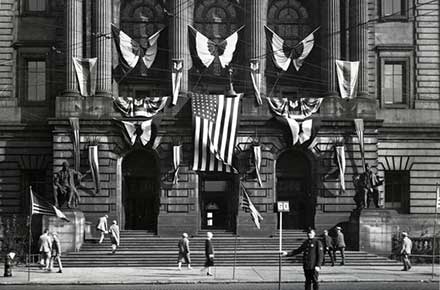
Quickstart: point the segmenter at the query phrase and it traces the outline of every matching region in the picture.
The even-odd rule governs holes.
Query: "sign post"
[[[281,282],[282,270],[281,272],[282,266],[282,258],[281,260],[282,252],[282,227],[283,229],[282,222],[283,212],[288,212],[290,211],[289,202],[287,201],[278,201],[277,204],[277,211],[279,214],[279,273],[278,290],[282,289],[281,288]]]

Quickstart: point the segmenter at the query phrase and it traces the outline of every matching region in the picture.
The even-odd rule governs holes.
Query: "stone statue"
[[[366,207],[366,202],[368,191],[367,189],[366,176],[363,172],[362,174],[358,174],[353,176],[353,181],[355,189],[355,194],[354,198],[353,198],[356,204],[356,210],[360,210]]]
[[[77,188],[81,184],[81,180],[84,178],[87,173],[83,175],[79,172],[73,169],[71,169],[68,162],[64,161],[62,164],[62,169],[54,174],[54,182],[53,180],[55,206],[58,207],[63,206],[66,201],[67,203],[67,208],[76,208],[80,201],[80,197]]]

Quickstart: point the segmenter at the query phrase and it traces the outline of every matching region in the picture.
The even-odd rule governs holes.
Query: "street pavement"
[[[278,281],[278,267],[237,267],[234,274],[233,267],[213,267],[214,276],[208,276],[198,268],[191,270],[184,268],[180,272],[175,268],[156,267],[116,268],[65,268],[63,273],[50,272],[46,272],[37,268],[31,268],[29,282],[27,268],[18,267],[13,269],[13,277],[0,277],[0,285],[17,285],[30,283],[34,285],[39,284],[54,284],[58,285],[62,284],[75,285],[129,284],[133,285],[140,284],[213,284],[260,283],[274,283]],[[320,280],[326,283],[337,282],[338,284],[342,282],[418,282],[422,281],[439,283],[440,266],[436,265],[434,278],[432,278],[431,265],[415,265],[409,272],[401,272],[401,266],[351,266],[322,267]],[[303,283],[304,279],[302,267],[298,266],[287,266],[282,268],[282,281],[292,283]]]

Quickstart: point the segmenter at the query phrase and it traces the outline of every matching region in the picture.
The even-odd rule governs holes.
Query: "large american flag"
[[[242,208],[249,212],[253,221],[259,230],[261,226],[259,222],[263,220],[263,218],[254,205],[251,200],[243,184],[241,184],[242,196]]]
[[[233,152],[235,145],[236,134],[238,123],[238,113],[241,95],[232,96],[200,94],[194,93],[192,96],[192,106],[194,129],[194,151],[193,170],[200,171],[233,172],[232,162]]]
[[[63,212],[56,207],[54,206],[44,199],[33,193],[31,186],[30,188],[31,208],[31,215],[38,214],[44,215],[55,216],[68,222],[70,222]]]

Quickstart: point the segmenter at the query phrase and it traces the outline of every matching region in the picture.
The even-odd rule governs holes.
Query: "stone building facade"
[[[26,214],[29,184],[41,195],[52,198],[52,176],[66,159],[73,166],[74,158],[70,117],[78,117],[80,125],[80,172],[88,170],[87,151],[89,144],[98,144],[101,185],[101,191],[94,195],[92,179],[84,179],[80,207],[89,222],[106,213],[119,220],[123,229],[150,230],[162,236],[175,235],[182,231],[196,233],[209,227],[206,223],[207,212],[214,212],[214,227],[246,235],[271,235],[277,231],[277,217],[273,203],[280,199],[290,200],[293,211],[286,217],[285,228],[297,229],[312,225],[320,230],[342,224],[355,229],[350,233],[358,245],[367,249],[377,247],[391,234],[403,229],[413,231],[415,235],[433,231],[428,225],[435,211],[435,186],[440,177],[440,64],[439,1],[419,0],[230,0],[53,0],[5,0],[0,2],[0,169],[0,215]],[[240,170],[240,175],[196,172],[191,170],[193,153],[191,116],[189,91],[200,91],[214,93],[223,91],[228,85],[227,75],[213,71],[202,75],[192,66],[187,25],[192,25],[213,40],[222,40],[240,26],[245,25],[239,62],[234,66],[233,79],[236,90],[245,94],[242,98],[235,161]],[[171,95],[171,59],[182,59],[184,64],[180,98],[176,106],[169,105],[153,120],[154,138],[147,146],[127,144],[117,121],[123,119],[113,106],[113,96],[137,97]],[[256,103],[249,73],[249,59],[261,60],[263,95],[294,98],[324,97],[319,113],[313,115],[316,145],[312,151],[307,146],[291,145],[287,127],[274,118],[266,102],[260,105]],[[141,43],[159,28],[167,27],[167,46],[157,61],[161,67],[144,75],[132,74],[117,84],[112,75],[119,61],[111,35],[111,22]],[[352,214],[355,207],[353,176],[363,171],[359,144],[353,122],[355,118],[365,119],[365,161],[386,181],[380,192],[380,210],[363,210],[359,217]],[[290,70],[281,76],[277,73],[270,57],[264,29],[265,24],[285,39],[288,46],[294,46],[317,27],[315,46],[300,71]],[[335,63],[336,59],[360,61],[357,97],[347,101],[339,97]],[[79,93],[72,57],[97,57],[97,90],[95,96],[84,98]],[[248,191],[252,200],[264,218],[261,230],[257,230],[248,214],[240,208],[240,179]],[[346,153],[345,191],[341,190],[334,150],[336,145],[344,145]],[[251,173],[253,167],[252,146],[256,141],[262,148],[261,187]],[[172,182],[172,152],[174,144],[181,144],[183,152],[178,184]],[[209,203],[215,203],[218,207],[209,208]]]

